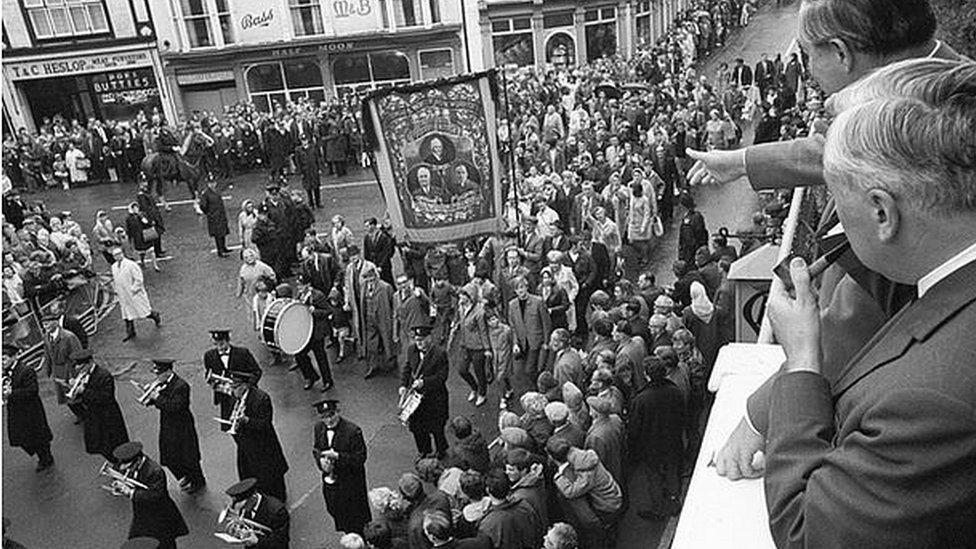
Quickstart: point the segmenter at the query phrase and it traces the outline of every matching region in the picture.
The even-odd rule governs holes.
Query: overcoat
[[[10,373],[12,390],[8,398],[6,412],[9,444],[13,447],[21,447],[28,449],[48,443],[53,439],[49,426],[44,408],[38,392],[38,385],[36,373],[32,366],[21,361],[15,365]]]
[[[447,355],[441,347],[434,345],[426,352],[422,364],[420,360],[420,354],[416,344],[411,344],[407,352],[407,359],[401,371],[401,386],[409,388],[415,379],[423,379],[423,386],[418,392],[423,395],[419,406],[409,420],[409,427],[412,432],[426,432],[436,429],[441,429],[447,421],[449,400],[446,384],[449,369]]]
[[[133,320],[148,317],[152,310],[148,294],[145,288],[142,270],[136,262],[126,257],[112,265],[113,286],[117,297],[123,320]]]
[[[270,396],[259,388],[252,386],[245,396],[244,414],[249,420],[240,425],[234,438],[237,443],[237,464],[240,479],[257,478],[257,490],[268,494],[266,488],[275,484],[279,477],[283,476],[289,468],[273,424],[273,408]]]
[[[160,465],[177,469],[198,464],[201,458],[198,438],[194,418],[190,409],[190,386],[185,380],[174,374],[157,398],[154,404],[160,411],[159,447]]]
[[[91,371],[90,377],[79,399],[85,408],[84,427],[85,449],[87,453],[92,454],[110,455],[117,446],[129,441],[127,430],[123,415],[114,395],[115,383],[112,374],[107,370],[96,364]]]
[[[220,237],[229,234],[227,215],[221,194],[208,186],[200,193],[199,206],[206,216],[209,235],[213,237]]]
[[[367,456],[367,448],[361,429],[356,425],[341,417],[334,430],[332,444],[328,443],[328,431],[325,423],[317,422],[314,428],[314,448],[316,452],[316,461],[319,453],[328,449],[334,449],[339,456],[334,469],[335,484],[323,483],[323,493],[329,514],[333,517],[336,531],[361,533],[365,524],[371,520],[371,513],[368,500],[365,467]]]
[[[133,515],[128,537],[149,537],[161,540],[174,539],[188,534],[188,528],[179,510],[170,497],[167,488],[167,479],[164,470],[157,463],[143,455],[143,461],[134,478],[149,488],[145,490],[136,488],[132,498]]]

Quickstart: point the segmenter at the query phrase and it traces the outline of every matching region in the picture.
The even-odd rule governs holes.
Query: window
[[[208,47],[216,45],[213,37],[207,0],[179,0],[182,14],[191,48],[196,47]]]
[[[452,76],[455,74],[453,62],[453,52],[449,49],[419,51],[420,69],[420,76],[422,80],[430,80]]]
[[[558,27],[570,27],[574,25],[574,13],[571,11],[566,11],[554,13],[544,14],[543,19],[543,27],[547,29]]]
[[[334,78],[336,86],[336,96],[342,97],[351,93],[362,93],[373,89],[411,82],[409,63],[406,55],[398,51],[389,51],[364,54],[344,54],[335,56],[332,61]]]
[[[420,8],[419,0],[392,0],[395,19],[396,27],[408,27],[417,26],[422,19],[419,12]]]
[[[264,63],[248,67],[245,71],[246,82],[250,98],[257,109],[266,112],[274,110],[277,105],[284,106],[287,101],[297,101],[304,98],[314,105],[324,100],[324,89],[319,66],[315,58],[302,58],[280,62]]]
[[[504,19],[492,21],[492,39],[496,66],[504,66],[509,65],[526,66],[535,64],[534,39],[531,30],[531,18],[522,18]]]
[[[101,0],[22,0],[36,38],[41,39],[92,35],[108,33],[110,29],[104,6]]]
[[[651,11],[651,2],[647,1],[642,1],[637,4],[635,17],[636,27],[636,46],[640,48],[643,47],[648,47],[652,44],[653,40],[652,18]]]
[[[429,0],[429,8],[431,16],[431,23],[436,24],[441,22],[440,4],[440,0]]]
[[[229,8],[229,3],[233,0],[216,0],[216,6],[219,24],[224,44],[232,44],[234,41],[232,26],[231,16]]]
[[[296,36],[307,36],[323,34],[324,30],[322,19],[321,7],[318,0],[289,0],[292,22]]]
[[[546,44],[546,62],[551,65],[561,69],[576,66],[576,60],[575,42],[569,34],[563,32],[559,32],[552,35],[548,40]]]
[[[593,61],[608,56],[614,55],[617,51],[616,20],[615,22],[616,10],[612,7],[591,9],[584,13],[587,62]]]

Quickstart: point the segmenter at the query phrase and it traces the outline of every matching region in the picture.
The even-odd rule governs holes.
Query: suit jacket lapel
[[[903,355],[913,342],[925,340],[940,326],[961,309],[976,300],[976,260],[954,272],[931,288],[923,297],[906,306],[887,322],[848,364],[834,388],[835,399],[868,374]]]

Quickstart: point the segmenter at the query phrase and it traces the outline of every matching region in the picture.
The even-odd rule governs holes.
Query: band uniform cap
[[[336,399],[323,399],[313,404],[313,407],[320,413],[328,411],[331,412],[338,412],[338,407],[339,401]]]
[[[242,499],[251,495],[256,490],[257,480],[254,478],[247,478],[227,488],[225,492],[227,495],[235,499]]]
[[[215,341],[229,341],[230,337],[230,330],[226,329],[210,329],[211,338]]]
[[[92,360],[93,356],[91,349],[85,349],[83,348],[72,353],[69,358],[76,362],[82,362]]]
[[[432,326],[425,324],[420,324],[412,327],[411,332],[414,336],[419,337],[425,337],[429,336],[432,332]]]
[[[159,373],[167,371],[172,370],[176,359],[162,358],[158,358],[153,360],[153,365],[152,369],[155,373]]]
[[[233,370],[228,371],[228,376],[235,381],[240,381],[244,382],[249,383],[253,382],[255,378],[254,374],[245,371]]]
[[[135,441],[130,441],[122,444],[116,447],[113,452],[113,457],[120,462],[127,462],[131,461],[142,454],[143,446],[141,442]]]
[[[145,537],[135,537],[137,538],[132,538],[126,541],[121,545],[121,549],[158,549],[159,545],[159,541],[153,538]]]

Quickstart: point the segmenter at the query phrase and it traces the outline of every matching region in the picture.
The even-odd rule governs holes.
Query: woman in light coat
[[[242,251],[249,249],[257,251],[257,247],[252,240],[252,235],[254,226],[257,222],[257,213],[254,207],[253,201],[249,199],[245,199],[241,205],[241,210],[238,216],[238,233]]]

